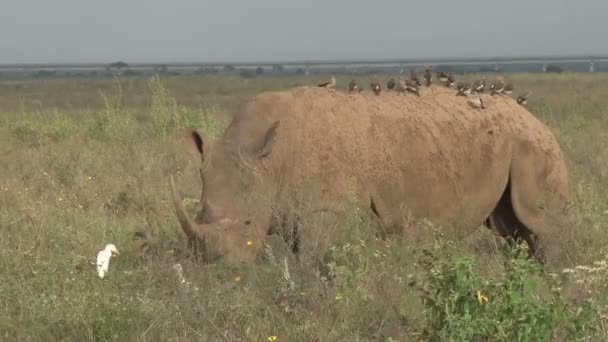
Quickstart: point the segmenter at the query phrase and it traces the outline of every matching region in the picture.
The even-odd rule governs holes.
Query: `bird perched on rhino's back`
[[[490,93],[492,96],[498,94],[502,93],[505,87],[504,82],[502,78],[500,78],[491,83],[490,86]]]
[[[446,84],[447,84],[450,79],[450,75],[447,74],[447,73],[440,71],[439,70],[436,74],[438,80],[445,85]]]
[[[334,75],[332,75],[330,79],[330,81],[318,84],[318,87],[324,87],[330,89],[335,89],[336,85],[336,80]]]
[[[532,93],[529,91],[517,97],[517,103],[521,105],[526,105],[529,97]]]
[[[348,88],[349,92],[359,91],[361,90],[358,85],[354,78],[349,83]]]
[[[415,94],[418,96],[420,96],[419,89],[418,85],[414,82],[410,80],[406,81],[406,90]]]
[[[454,77],[452,73],[448,73],[447,78],[447,79],[444,83],[445,86],[448,87],[452,87],[454,85],[455,81]]]
[[[485,88],[485,79],[480,79],[482,80],[478,80],[472,84],[472,91],[478,93],[483,93]]]
[[[440,71],[436,73],[437,77],[437,78],[444,86],[448,87],[452,87],[455,81],[453,76],[452,73],[447,73]]]
[[[396,84],[395,80],[394,78],[390,78],[388,82],[387,83],[387,89],[389,90],[393,90],[395,88]]]
[[[370,84],[370,86],[375,95],[379,95],[381,91],[381,87],[380,83],[377,80],[373,80]]]
[[[407,86],[405,80],[404,80],[400,78],[399,77],[397,85],[395,86],[395,90],[400,94],[405,94],[405,93],[407,90]]]
[[[98,252],[96,263],[97,270],[99,278],[103,278],[108,271],[111,257],[115,255],[118,257],[119,253],[115,245],[110,243],[106,245],[104,249]]]
[[[417,75],[414,71],[410,69],[410,80],[414,82],[417,86],[421,86],[421,83]]]
[[[508,94],[508,95],[512,93],[514,88],[512,84],[513,83],[508,83],[503,87],[502,92],[504,94]]]
[[[199,169],[203,186],[200,199],[203,208],[194,217],[187,211],[170,176],[170,186],[177,219],[187,238],[200,242],[204,261],[209,262],[220,259],[225,263],[253,263],[262,250],[271,228],[280,235],[305,266],[321,260],[326,247],[334,242],[338,220],[356,206],[369,215],[378,234],[389,238],[386,228],[403,229],[403,217],[424,218],[440,227],[456,227],[464,235],[473,234],[481,224],[514,241],[533,234],[535,239],[524,239],[534,256],[544,247],[559,246],[559,219],[568,202],[568,184],[566,164],[557,140],[549,128],[510,98],[494,97],[481,114],[447,88],[438,87],[424,96],[363,96],[355,98],[343,92],[330,93],[318,87],[298,87],[285,90],[264,92],[253,97],[218,138],[208,141],[196,131],[188,130],[184,136],[184,145],[191,151]],[[288,224],[302,212],[332,212],[337,215],[311,215],[296,225]]]
[[[431,68],[427,66],[425,66],[423,72],[423,77],[426,83],[426,86],[430,86],[432,82],[432,77]]]
[[[457,85],[457,91],[456,95],[459,96],[468,96],[471,92],[471,87],[466,83],[461,83]]]

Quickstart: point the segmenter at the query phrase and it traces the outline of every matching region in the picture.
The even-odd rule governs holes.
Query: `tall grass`
[[[116,93],[107,93],[100,90],[100,95],[103,99],[104,107],[97,111],[78,116],[56,110],[49,112],[20,113],[19,117],[12,120],[8,123],[9,133],[15,139],[27,144],[43,145],[48,143],[65,141],[69,139],[93,139],[102,141],[123,139],[163,138],[182,128],[191,127],[203,130],[213,138],[220,133],[230,117],[217,106],[208,106],[196,108],[187,108],[178,106],[176,100],[162,83],[161,79],[157,76],[150,79],[147,84],[149,91],[147,106],[138,110],[125,107],[125,100],[120,80],[116,80]]]
[[[517,91],[533,90],[528,108],[555,131],[566,155],[571,176],[572,201],[569,229],[560,233],[562,246],[546,272],[540,273],[530,264],[515,257],[502,241],[481,226],[472,236],[450,235],[434,225],[418,223],[416,241],[375,240],[368,220],[356,213],[340,224],[338,237],[327,252],[326,273],[321,278],[307,265],[298,264],[279,239],[270,236],[255,266],[200,265],[188,252],[168,195],[166,175],[180,173],[179,184],[190,208],[196,207],[201,186],[195,162],[181,145],[178,132],[183,127],[195,127],[213,141],[248,97],[263,90],[284,88],[294,84],[315,84],[324,77],[263,78],[242,80],[232,77],[175,77],[167,78],[64,81],[5,83],[0,102],[7,104],[0,114],[0,262],[0,335],[3,340],[242,340],[261,341],[276,336],[276,341],[347,340],[409,341],[478,338],[538,340],[606,339],[607,242],[608,186],[607,109],[608,75],[510,75]],[[93,263],[97,252],[108,242],[116,243],[122,255],[112,260],[107,278],[98,279]],[[185,282],[181,283],[174,265],[182,266]],[[338,86],[344,89],[350,77],[338,77]],[[134,238],[134,232],[146,232],[145,240]]]

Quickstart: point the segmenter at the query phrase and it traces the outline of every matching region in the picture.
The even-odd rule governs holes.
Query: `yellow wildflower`
[[[488,297],[483,294],[479,289],[477,292],[477,298],[479,303],[486,302],[488,301]]]
[[[269,336],[268,339],[268,341],[277,341],[277,336],[273,335],[274,336]]]
[[[235,282],[239,282],[241,280],[240,276],[236,275],[238,276],[235,276],[234,280]]]
[[[250,246],[254,243],[250,240],[248,241],[247,242],[247,246]]]
[[[339,292],[337,292],[335,298],[336,301],[340,301],[343,297],[341,293]]]

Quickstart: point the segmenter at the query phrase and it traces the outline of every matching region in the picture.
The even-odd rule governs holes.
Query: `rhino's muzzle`
[[[175,186],[173,177],[171,175],[169,178],[176,215],[184,232],[188,238],[190,247],[194,247],[198,252],[202,252],[204,259],[208,262],[212,262],[224,257],[225,250],[223,248],[225,242],[219,232],[221,227],[233,225],[234,221],[226,218],[211,224],[201,223],[195,222],[188,214],[180,199]]]

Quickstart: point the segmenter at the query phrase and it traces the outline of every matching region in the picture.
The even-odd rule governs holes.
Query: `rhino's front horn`
[[[182,228],[185,233],[190,239],[194,239],[203,238],[202,236],[198,236],[196,228],[196,224],[190,217],[186,211],[177,193],[174,182],[173,176],[169,176],[169,178],[173,199],[174,205],[178,219]]]

